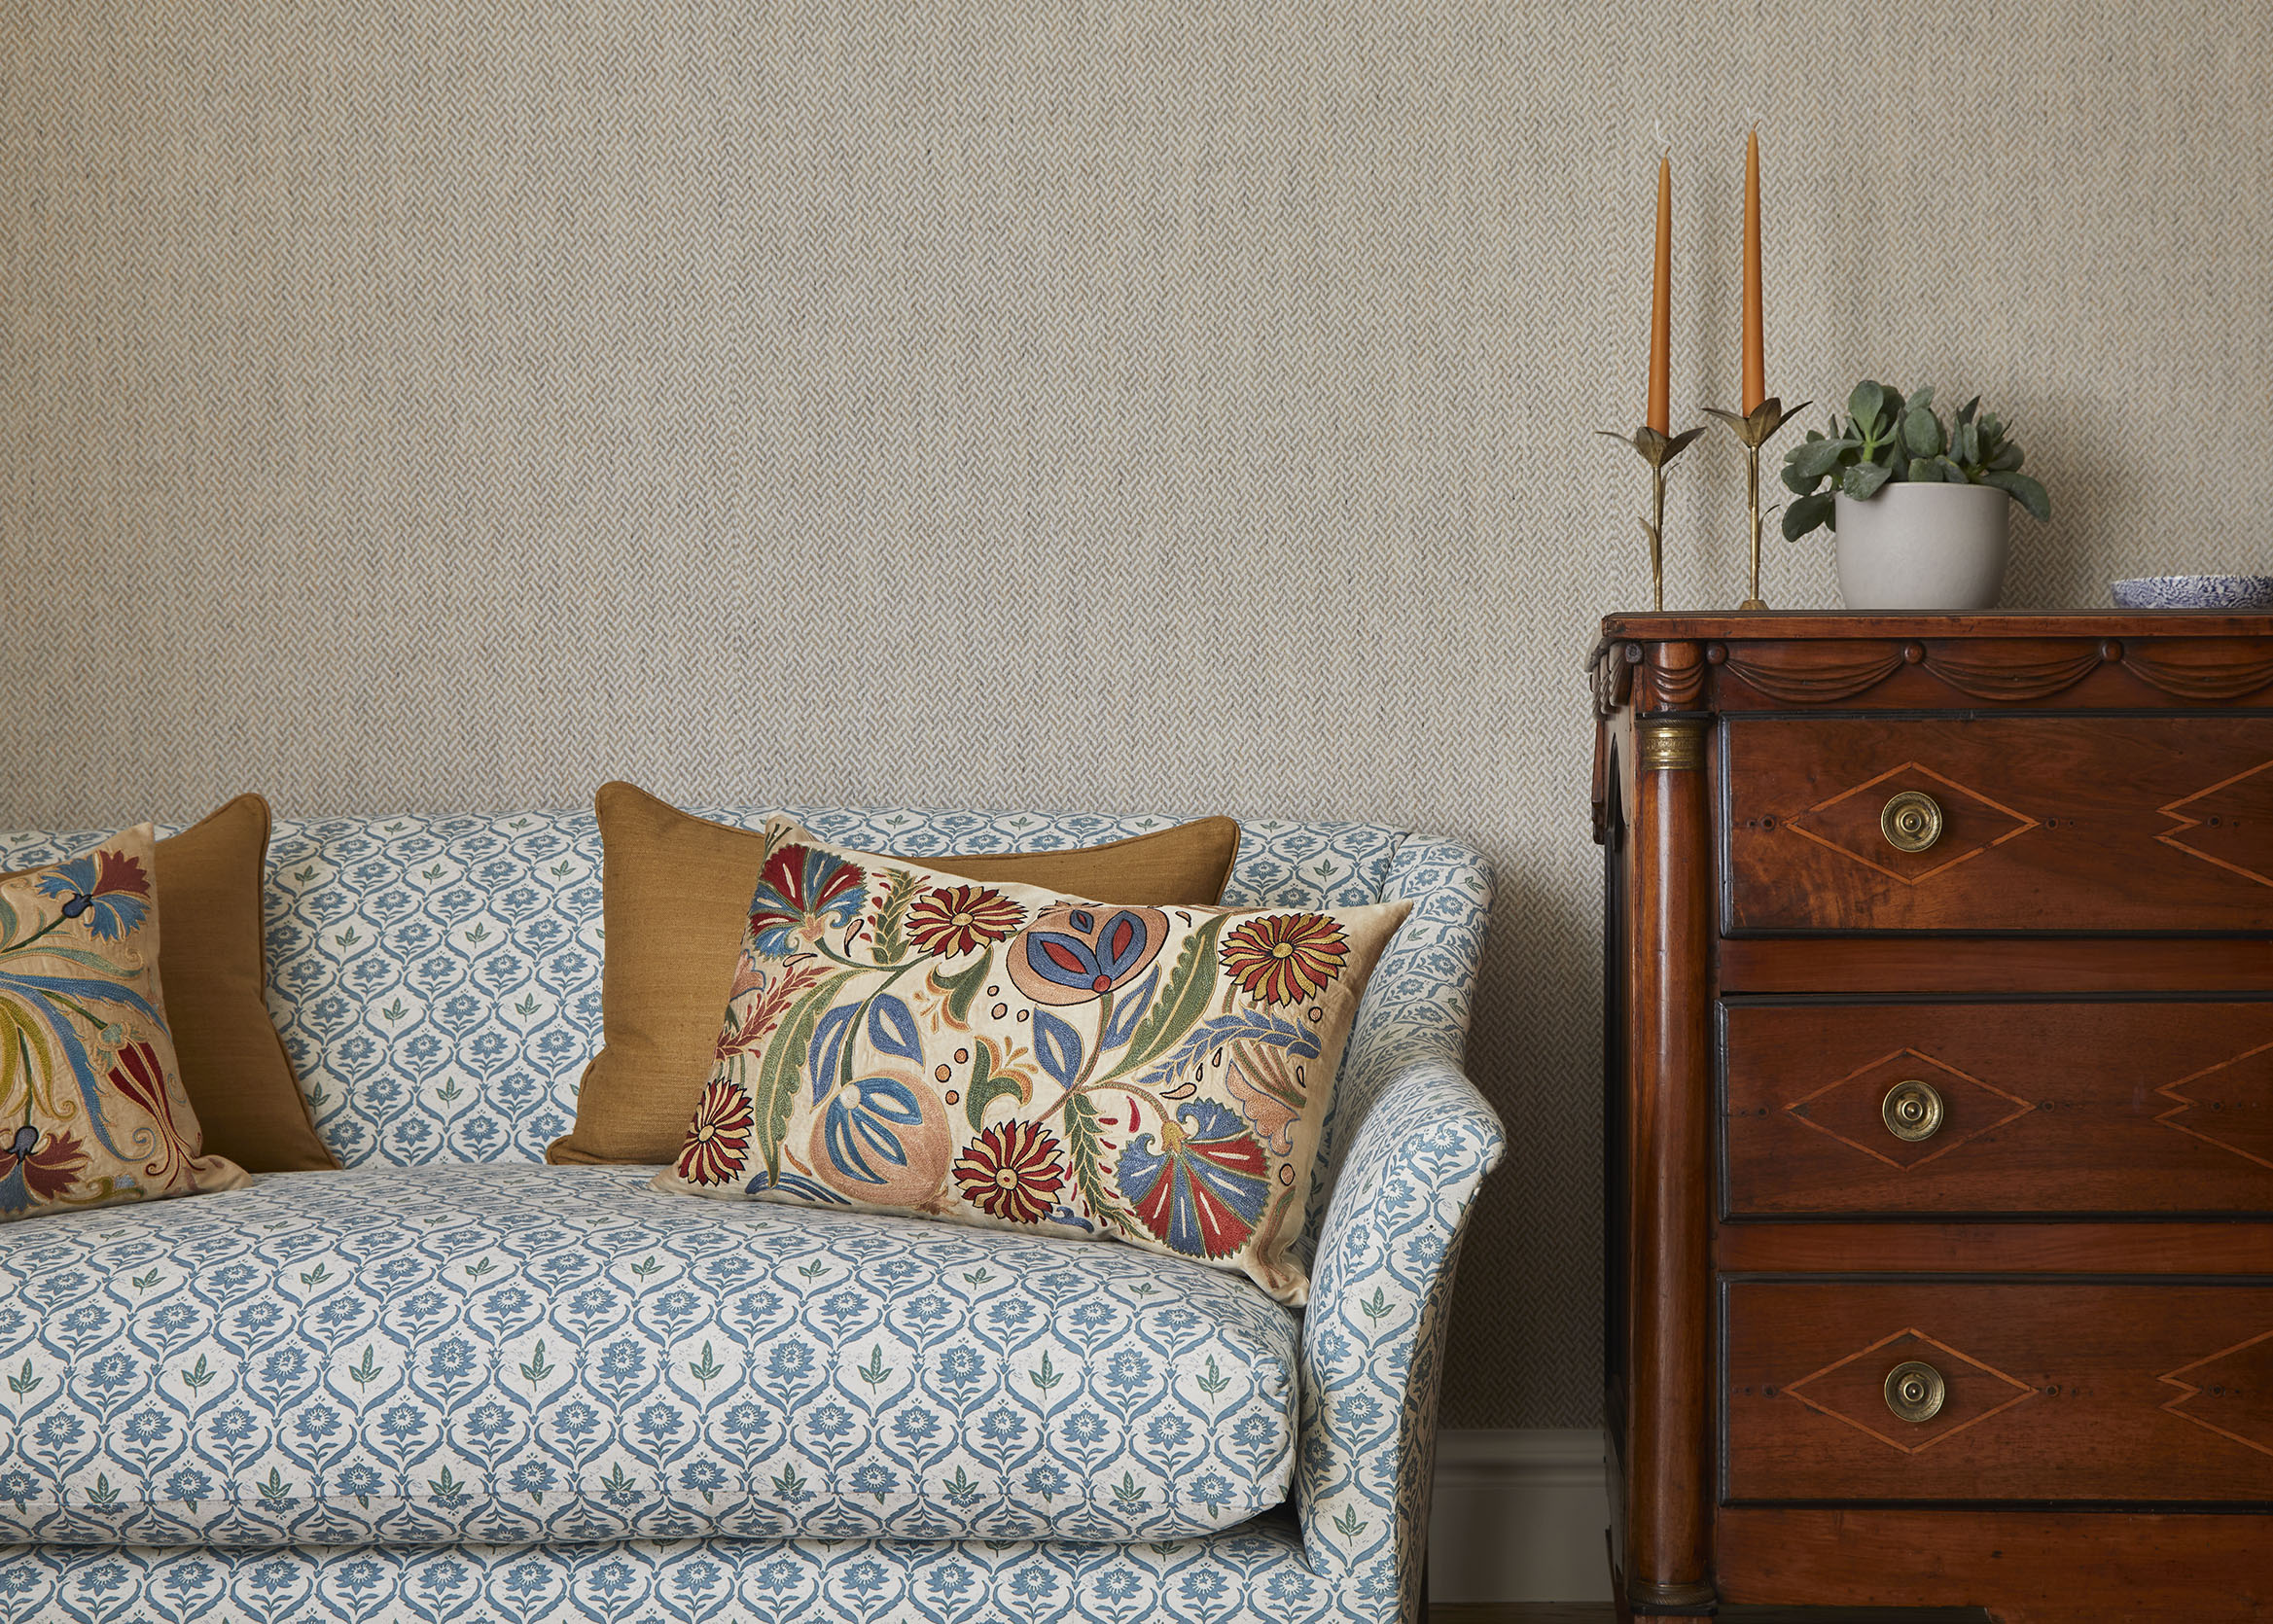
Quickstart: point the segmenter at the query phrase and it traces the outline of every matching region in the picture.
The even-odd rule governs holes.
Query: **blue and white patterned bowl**
[[[2124,580],[2111,583],[2114,606],[2127,609],[2205,608],[2210,609],[2248,610],[2273,608],[2273,576],[2191,575]]]

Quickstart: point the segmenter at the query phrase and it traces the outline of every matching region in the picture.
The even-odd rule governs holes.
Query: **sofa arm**
[[[1413,1616],[1425,1549],[1443,1336],[1459,1239],[1478,1185],[1500,1159],[1506,1142],[1498,1116],[1458,1067],[1458,1033],[1439,1032],[1433,1042],[1415,1033],[1402,1064],[1356,1125],[1319,1237],[1301,1350],[1299,1448],[1295,1487],[1304,1545],[1313,1570],[1333,1586],[1343,1619],[1384,1624]]]

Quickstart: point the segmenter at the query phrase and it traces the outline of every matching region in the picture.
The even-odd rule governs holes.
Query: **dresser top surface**
[[[2115,638],[2160,636],[2212,637],[2273,637],[2273,613],[2176,609],[2152,611],[1993,611],[1963,615],[1853,613],[1808,610],[1746,612],[1671,612],[1612,614],[1602,620],[1602,641],[1910,638],[1915,639],[2079,637]]]

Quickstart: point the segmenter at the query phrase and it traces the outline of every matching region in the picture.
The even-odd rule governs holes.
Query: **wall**
[[[1472,1058],[1515,1134],[1466,1257],[1445,1419],[1475,1428],[1587,1427],[1597,1418],[1597,929],[1582,660],[1596,617],[1645,595],[1639,463],[1591,432],[1640,415],[1655,122],[1677,161],[1674,394],[1680,417],[1733,401],[1741,139],[1757,117],[1766,157],[1770,386],[1824,401],[1867,371],[2002,407],[2055,495],[2052,525],[2018,520],[2012,603],[2091,605],[2118,573],[2268,562],[2257,451],[2273,340],[2273,37],[2213,5],[1537,7],[1066,6],[493,7],[461,0],[117,8],[45,0],[0,11],[0,824],[190,816],[249,786],[290,812],[576,802],[618,774],[688,800],[885,800],[1340,815],[1445,830],[1489,852],[1503,886]],[[1739,457],[1716,439],[1679,465],[1669,526],[1670,600],[1724,608],[1741,598]],[[1825,547],[1771,544],[1771,602],[1832,603]]]

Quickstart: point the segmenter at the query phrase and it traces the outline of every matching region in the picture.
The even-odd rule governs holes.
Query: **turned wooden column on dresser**
[[[2005,1624],[2273,1620],[2273,615],[1639,615],[1609,618],[1590,664],[1599,731],[1592,809],[1606,858],[1606,1371],[1614,1505],[1611,1556],[1623,1616],[1707,1615],[1720,1604],[1984,1607]]]

